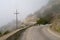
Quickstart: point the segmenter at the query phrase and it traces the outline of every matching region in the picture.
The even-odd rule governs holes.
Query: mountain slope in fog
[[[52,23],[52,26],[51,27],[54,30],[60,33],[60,0],[50,0],[46,6],[41,8],[42,9],[36,12],[35,13],[34,15],[36,15],[37,17],[45,17],[47,14],[50,14],[46,17],[45,20],[47,17],[52,17],[51,22]],[[49,15],[50,15],[50,16]]]
[[[48,4],[43,7],[39,10],[34,13],[34,15],[36,15],[38,17],[43,17],[47,15],[48,13],[49,15],[49,11],[51,14],[53,6],[56,5],[60,4],[60,0],[49,0]]]
[[[13,21],[9,23],[8,24],[1,27],[0,30],[1,31],[3,32],[8,31],[13,31],[17,29],[18,28],[20,28],[22,22],[19,21],[18,23],[18,27],[16,27],[16,23],[17,22]]]

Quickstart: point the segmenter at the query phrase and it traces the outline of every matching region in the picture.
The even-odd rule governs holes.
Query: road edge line
[[[47,31],[51,33],[53,35],[60,38],[60,36],[57,34],[53,32],[48,28]]]

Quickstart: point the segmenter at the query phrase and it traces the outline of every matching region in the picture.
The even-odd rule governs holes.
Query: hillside
[[[47,5],[41,8],[42,9],[36,12],[35,12],[34,16],[35,14],[36,16],[42,18],[40,17],[44,17],[46,19],[48,17],[49,17],[53,18],[50,20],[52,24],[52,27],[51,28],[59,32],[60,32],[60,0],[50,0]],[[46,15],[47,17],[45,17]],[[47,15],[48,15],[49,16],[47,16]]]
[[[51,15],[47,17],[52,17],[51,21],[52,25],[51,27],[53,31],[54,30],[58,32],[60,32],[60,0],[50,0],[48,4],[45,8],[47,8],[45,10],[43,9],[44,10],[43,13],[39,12],[42,14],[43,14],[44,18],[45,16],[44,15],[51,14]],[[38,11],[37,14],[39,14]]]
[[[12,31],[16,30],[16,29],[21,27],[22,22],[19,21],[18,23],[18,27],[16,27],[16,22],[14,21],[11,22],[1,27],[0,30],[2,32],[8,31]]]

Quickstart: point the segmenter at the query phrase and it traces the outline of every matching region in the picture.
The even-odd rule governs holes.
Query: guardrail
[[[0,36],[0,40],[17,40],[20,35],[28,28],[30,27],[24,27],[26,28],[22,28],[14,31],[5,35],[1,37]]]

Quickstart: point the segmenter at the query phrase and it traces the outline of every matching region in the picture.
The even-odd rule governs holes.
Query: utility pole
[[[18,15],[19,13],[17,11],[16,9],[16,13],[13,14],[16,14],[16,30],[18,27]]]

